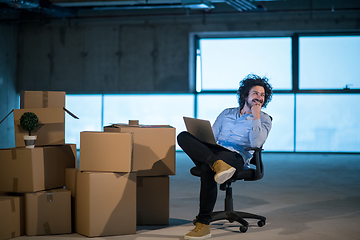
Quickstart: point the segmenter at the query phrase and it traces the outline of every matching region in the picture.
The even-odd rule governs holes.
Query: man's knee
[[[177,141],[180,146],[181,146],[182,142],[187,140],[185,139],[188,138],[190,134],[186,131],[182,131],[184,132],[179,133],[177,137]]]

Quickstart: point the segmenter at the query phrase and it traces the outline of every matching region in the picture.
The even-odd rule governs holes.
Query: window
[[[263,147],[267,151],[294,151],[294,94],[274,94],[272,101],[268,105],[263,111],[269,114],[273,119],[272,128],[268,137],[268,138]]]
[[[238,106],[236,94],[199,94],[198,97],[197,114],[197,118],[209,120],[211,124],[213,124],[216,118],[225,108],[236,107]]]
[[[201,90],[236,90],[241,79],[250,73],[254,73],[261,76],[268,76],[272,81],[273,87],[277,89],[291,89],[291,37],[274,37],[270,38],[250,38],[220,39],[209,39],[205,38],[200,40],[201,67],[201,79],[196,79],[201,82]]]
[[[249,73],[268,77],[274,89],[274,93],[272,101],[264,111],[273,117],[273,127],[263,148],[268,151],[281,151],[360,152],[360,137],[356,136],[360,129],[355,122],[358,117],[355,106],[360,99],[360,69],[357,65],[360,61],[360,35],[336,35],[321,36],[299,35],[295,34],[287,37],[247,37],[230,38],[218,36],[215,38],[199,37],[196,59],[196,117],[208,119],[213,123],[218,115],[224,108],[237,106],[236,92],[239,81]],[[340,114],[334,113],[335,108],[339,110]]]
[[[101,120],[102,106],[101,108],[102,99],[101,101],[102,95],[80,95],[66,94],[66,108],[71,112],[76,115],[80,119],[75,119],[68,114],[65,114],[65,143],[75,143],[77,148],[80,148],[80,131],[101,131],[102,127],[101,124]]]
[[[299,37],[300,63],[299,75],[300,79],[300,89],[342,89],[347,87],[356,89],[360,89],[360,66],[360,36],[324,36],[320,37]]]
[[[115,123],[128,123],[128,120],[139,120],[139,124],[170,125],[176,128],[176,134],[177,134],[186,129],[183,120],[183,116],[194,117],[194,98],[193,94],[167,94],[161,95],[151,94],[135,94],[133,95],[104,95],[104,125],[107,125]],[[178,145],[176,149],[179,149]]]
[[[68,115],[66,117],[66,124],[65,135],[67,143],[76,143],[78,149],[80,146],[80,131],[102,131],[104,126],[116,123],[128,123],[129,120],[139,120],[139,124],[158,125],[170,125],[176,128],[176,134],[185,130],[185,126],[183,122],[183,116],[194,117],[194,94],[160,94],[156,95],[142,94],[93,95],[72,95],[70,94],[66,96],[66,108],[80,118],[74,119]]]
[[[360,127],[358,120],[360,117],[360,112],[355,110],[360,100],[360,94],[299,94],[297,97],[297,103],[296,114],[297,118],[296,131],[296,151],[311,151],[334,152],[346,152],[359,151],[360,135]]]

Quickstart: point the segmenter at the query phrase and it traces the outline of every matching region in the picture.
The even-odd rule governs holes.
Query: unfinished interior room
[[[65,240],[92,239],[127,240],[234,239],[295,240],[360,240],[360,97],[360,0],[55,0],[0,0],[0,240]]]

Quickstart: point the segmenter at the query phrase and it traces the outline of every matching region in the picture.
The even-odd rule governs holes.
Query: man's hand
[[[253,119],[260,119],[260,115],[262,104],[259,100],[255,99],[253,100],[253,104],[251,108],[252,113],[254,117]]]

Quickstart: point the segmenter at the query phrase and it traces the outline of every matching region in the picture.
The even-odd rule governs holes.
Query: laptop
[[[203,142],[209,143],[212,144],[216,144],[216,142],[212,129],[210,122],[207,120],[198,119],[194,118],[186,117],[184,116],[183,118],[188,132],[190,133],[198,139]]]

